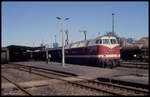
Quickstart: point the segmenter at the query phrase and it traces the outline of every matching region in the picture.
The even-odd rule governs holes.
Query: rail
[[[121,67],[132,68],[146,69],[150,68],[149,67],[148,63],[144,63],[140,62],[141,63],[135,62],[122,62],[120,65]]]
[[[140,65],[148,65],[150,63],[142,62],[127,62],[123,61],[122,64],[127,64]]]
[[[12,64],[21,66],[31,68],[32,70],[32,68],[44,70],[49,71],[51,71],[64,74],[72,76],[77,76],[77,75],[72,73],[61,71],[50,69],[43,68],[32,66],[30,66],[19,64],[14,63],[16,64],[12,63],[10,63]]]
[[[11,83],[17,87],[17,89],[21,90],[21,91],[29,96],[32,96],[32,94],[26,90],[18,84],[10,80],[6,77],[3,75],[1,75],[4,79]]]
[[[97,78],[97,80],[101,82],[105,82],[117,84],[127,86],[129,87],[142,88],[141,90],[142,91],[142,89],[146,89],[146,92],[148,92],[149,86],[150,85],[139,83],[135,83],[126,81],[113,79],[109,78]],[[145,90],[143,91],[144,93]],[[137,88],[137,90],[138,90],[138,89]]]

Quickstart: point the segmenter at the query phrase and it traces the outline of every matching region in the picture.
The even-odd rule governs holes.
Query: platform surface
[[[96,67],[80,65],[72,64],[65,64],[67,65],[63,67],[61,63],[52,63],[46,64],[46,62],[11,62],[14,64],[19,64],[23,65],[32,66],[43,68],[54,70],[60,71],[67,72],[75,74],[79,76],[83,76],[87,77],[94,78],[102,77],[111,78],[127,81],[138,83],[146,84],[150,84],[149,83],[148,68],[146,71],[146,72],[137,71],[133,70],[121,70],[113,68],[114,69],[106,68]],[[143,75],[141,76],[135,76],[137,75]]]

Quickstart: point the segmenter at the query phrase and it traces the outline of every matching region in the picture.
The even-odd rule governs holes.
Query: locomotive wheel
[[[103,62],[102,67],[105,68],[106,66],[105,62]]]
[[[113,61],[111,60],[107,63],[109,63],[109,67],[112,69],[114,65]]]
[[[115,61],[112,61],[112,66],[115,67],[117,66]]]
[[[103,61],[99,60],[97,60],[99,66],[103,68],[105,68],[104,63]]]
[[[117,66],[120,67],[120,61],[117,61]]]
[[[107,61],[104,61],[103,64],[103,68],[105,68],[109,65],[107,65]]]
[[[105,62],[103,60],[101,63],[101,67],[104,68],[106,67]]]

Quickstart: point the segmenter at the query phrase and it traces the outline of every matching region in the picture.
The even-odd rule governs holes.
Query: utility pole
[[[64,68],[65,64],[65,59],[64,46],[64,21],[70,19],[68,18],[63,19],[59,17],[55,17],[59,20],[62,20],[62,65]]]
[[[68,34],[69,34],[69,30],[67,30],[69,29],[65,30],[67,38],[66,39],[66,45],[70,44],[69,43]]]
[[[114,15],[116,14],[112,13],[112,32],[114,35]]]
[[[55,36],[55,44],[56,42],[56,34]]]
[[[80,32],[83,32],[85,37],[85,41],[86,40],[86,36],[87,32],[86,30],[80,30]]]

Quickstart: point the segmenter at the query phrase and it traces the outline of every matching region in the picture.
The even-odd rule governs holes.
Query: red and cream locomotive
[[[81,41],[69,44],[65,46],[65,58],[66,62],[70,63],[85,64],[93,65],[97,64],[99,66],[105,67],[107,66],[112,67],[119,66],[120,64],[120,46],[116,38],[117,37],[109,36],[102,36],[97,38],[89,40]]]

